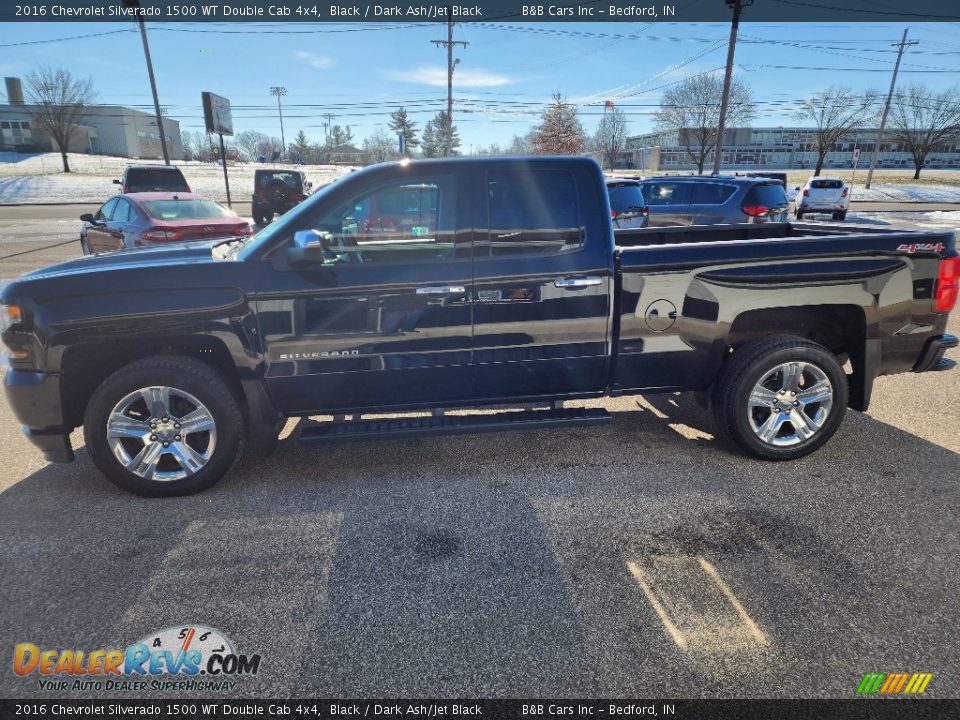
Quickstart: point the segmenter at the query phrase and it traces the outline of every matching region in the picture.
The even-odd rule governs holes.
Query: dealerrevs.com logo
[[[202,691],[230,691],[236,686],[238,676],[254,676],[258,673],[261,660],[260,654],[245,655],[237,652],[232,641],[216,629],[201,625],[186,625],[167,628],[151,634],[123,649],[43,649],[32,643],[19,643],[14,647],[13,672],[22,677],[37,676],[39,689],[54,691],[92,690],[118,692],[195,690]]]

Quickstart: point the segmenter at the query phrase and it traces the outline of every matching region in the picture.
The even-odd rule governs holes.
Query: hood
[[[225,241],[220,239],[197,242],[191,242],[121,250],[107,253],[85,256],[25,273],[17,281],[43,279],[71,275],[121,270],[127,268],[138,269],[210,262],[217,262],[212,253],[212,247]]]

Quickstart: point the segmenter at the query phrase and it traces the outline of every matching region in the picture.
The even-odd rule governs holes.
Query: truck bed
[[[654,227],[639,229],[614,229],[615,245],[622,248],[668,245],[756,240],[769,240],[832,236],[845,237],[861,235],[873,238],[879,235],[903,235],[909,237],[919,234],[926,236],[928,234],[901,230],[893,231],[888,228],[842,224],[804,223],[769,223],[664,227]]]

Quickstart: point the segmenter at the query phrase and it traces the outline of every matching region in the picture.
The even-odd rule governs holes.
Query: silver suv
[[[641,180],[641,188],[649,208],[650,226],[700,225],[772,222],[786,222],[789,210],[789,204],[783,184],[776,179],[755,177],[709,176],[692,175],[652,177]]]

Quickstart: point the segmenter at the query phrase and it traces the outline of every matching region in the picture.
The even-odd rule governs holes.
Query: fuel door
[[[676,306],[671,302],[664,299],[659,299],[651,303],[648,307],[645,314],[645,321],[650,330],[657,332],[662,332],[667,330],[675,324],[677,316]]]

